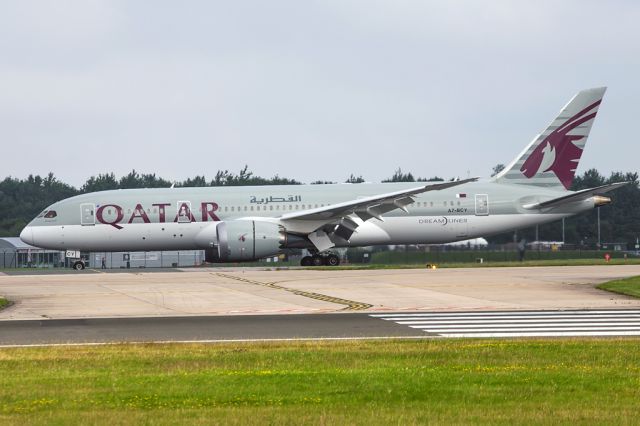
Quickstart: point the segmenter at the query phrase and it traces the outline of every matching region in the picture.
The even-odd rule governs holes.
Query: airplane
[[[471,178],[445,182],[416,183],[344,184],[142,189],[114,190],[83,194],[54,203],[29,223],[20,234],[22,241],[41,248],[80,251],[124,251],[203,250],[208,263],[245,262],[277,255],[288,249],[307,249],[311,254],[302,258],[302,266],[338,265],[341,259],[330,250],[334,248],[397,244],[439,244],[481,237],[558,220],[611,203],[611,198],[602,195],[625,184],[621,182],[575,192],[569,190],[590,131],[606,89],[602,87],[580,91],[565,106],[545,130],[534,138],[514,160],[497,175],[487,179]],[[72,267],[83,270],[84,263],[78,259]]]

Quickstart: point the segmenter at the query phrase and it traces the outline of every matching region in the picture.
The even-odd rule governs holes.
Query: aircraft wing
[[[579,191],[560,197],[538,203],[529,204],[522,206],[526,209],[532,209],[551,208],[574,202],[582,201],[597,195],[611,191],[628,184],[632,182],[619,182]]]
[[[338,203],[322,207],[284,214],[279,218],[283,222],[296,222],[300,221],[309,222],[313,230],[307,236],[320,251],[326,250],[335,244],[330,240],[336,236],[348,240],[359,225],[351,216],[355,215],[363,221],[373,218],[383,221],[382,215],[393,210],[398,209],[407,212],[406,206],[414,202],[413,196],[426,192],[445,189],[475,181],[479,178],[471,178],[462,180],[425,185],[405,190],[360,198],[345,202]]]

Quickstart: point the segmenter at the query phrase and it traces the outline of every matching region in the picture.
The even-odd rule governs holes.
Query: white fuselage
[[[57,212],[54,218],[38,217],[20,234],[23,240],[37,246],[52,249],[74,249],[96,251],[124,251],[195,249],[202,248],[196,241],[196,236],[206,228],[222,221],[253,220],[280,224],[290,233],[303,236],[317,228],[321,222],[282,219],[283,214],[325,206],[386,191],[415,187],[416,183],[403,184],[305,185],[261,187],[187,188],[106,191],[73,197],[50,206],[47,210]],[[384,214],[383,221],[373,218],[366,221],[354,217],[359,226],[348,241],[337,240],[335,246],[364,246],[386,244],[422,244],[443,243],[479,237],[557,220],[593,207],[593,203],[579,203],[569,209],[546,211],[530,211],[523,209],[521,205],[558,196],[558,192],[542,188],[475,182],[451,189],[420,194],[408,208],[408,213],[398,210]]]

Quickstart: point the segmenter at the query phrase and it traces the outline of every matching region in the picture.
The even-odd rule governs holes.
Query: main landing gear
[[[328,254],[315,254],[311,256],[306,256],[301,259],[301,266],[338,266],[340,263],[340,258],[335,254],[332,253]]]

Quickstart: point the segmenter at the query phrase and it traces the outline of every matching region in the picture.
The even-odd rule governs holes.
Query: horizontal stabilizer
[[[524,205],[523,208],[528,209],[534,209],[551,208],[585,200],[597,195],[611,191],[628,184],[632,182],[620,182],[611,184],[604,185],[594,188],[587,189],[575,192],[568,195],[556,198],[542,202]]]

